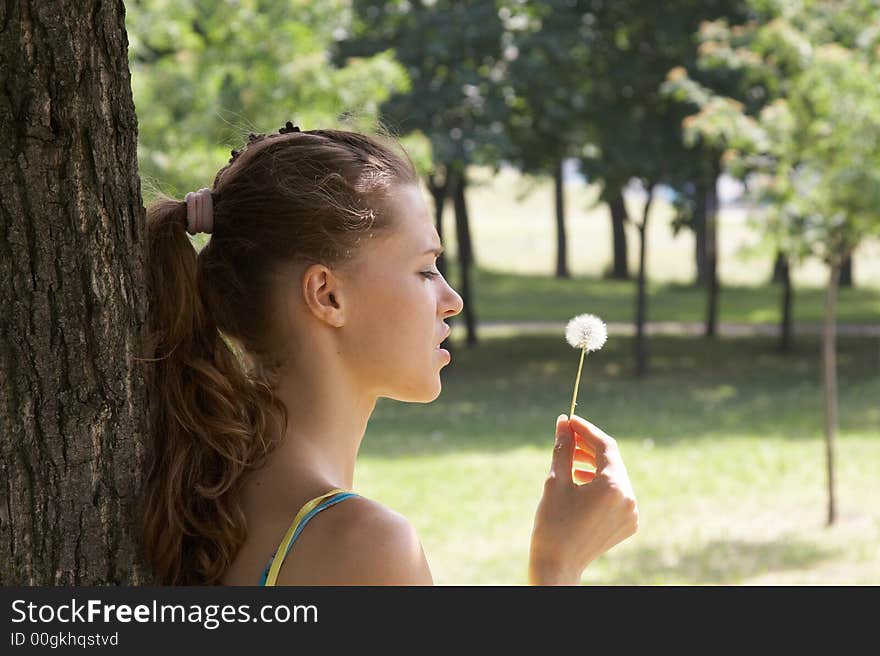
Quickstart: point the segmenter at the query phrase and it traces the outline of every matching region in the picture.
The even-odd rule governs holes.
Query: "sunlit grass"
[[[840,339],[840,426],[837,449],[839,524],[825,528],[825,476],[818,338],[803,338],[792,356],[777,355],[769,339],[718,340],[651,338],[652,374],[642,381],[631,377],[631,339],[613,337],[601,351],[586,358],[577,410],[618,438],[639,500],[641,525],[638,535],[598,560],[585,573],[584,582],[609,584],[880,583],[880,345],[876,339]],[[478,350],[455,349],[452,364],[442,371],[444,392],[428,406],[381,400],[367,431],[356,474],[355,487],[408,516],[418,530],[438,584],[524,584],[531,522],[549,464],[556,415],[567,412],[578,359],[561,335],[485,340]]]

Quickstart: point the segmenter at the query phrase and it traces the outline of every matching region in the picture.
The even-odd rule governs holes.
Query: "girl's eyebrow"
[[[441,246],[442,247],[429,249],[424,252],[423,255],[433,253],[439,256],[441,254],[444,252],[444,248]]]

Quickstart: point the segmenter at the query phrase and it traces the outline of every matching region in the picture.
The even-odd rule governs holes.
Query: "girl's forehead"
[[[392,241],[403,247],[411,249],[418,249],[419,254],[428,248],[435,246],[439,240],[429,208],[419,188],[415,185],[406,185],[396,189],[391,195],[388,205],[394,225]]]

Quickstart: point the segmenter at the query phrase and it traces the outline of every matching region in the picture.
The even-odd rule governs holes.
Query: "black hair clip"
[[[279,131],[280,134],[285,134],[295,132],[301,132],[299,126],[294,126],[291,121],[287,121],[283,127]]]

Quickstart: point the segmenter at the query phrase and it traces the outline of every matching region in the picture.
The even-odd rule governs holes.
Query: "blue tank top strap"
[[[293,544],[309,521],[321,511],[357,494],[352,492],[337,488],[327,493],[314,498],[305,503],[297,514],[275,553],[270,559],[260,579],[259,586],[274,586],[283,563]]]

